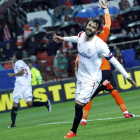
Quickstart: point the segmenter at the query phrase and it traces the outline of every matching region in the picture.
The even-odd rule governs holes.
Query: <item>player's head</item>
[[[99,20],[95,19],[91,21],[87,24],[85,31],[85,32],[88,37],[92,37],[96,34],[100,27],[100,23]]]
[[[14,59],[17,60],[21,60],[22,58],[22,51],[17,51],[14,56]]]

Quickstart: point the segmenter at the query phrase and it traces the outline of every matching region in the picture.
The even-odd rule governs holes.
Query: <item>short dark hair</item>
[[[15,53],[15,58],[16,56],[17,60],[21,60],[22,58],[22,51],[18,51]]]
[[[96,19],[93,19],[92,22],[96,23],[98,26],[97,30],[99,30],[101,25],[100,21]]]

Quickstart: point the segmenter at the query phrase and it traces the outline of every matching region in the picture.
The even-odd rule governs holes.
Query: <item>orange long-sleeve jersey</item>
[[[105,15],[105,23],[106,23],[103,30],[102,31],[99,35],[95,35],[102,39],[105,43],[107,43],[107,39],[110,33],[110,29],[111,23],[110,15],[111,14],[107,13]],[[102,69],[100,70],[111,70],[111,67],[109,61],[107,60],[103,57],[103,60],[100,68]],[[79,54],[76,59],[75,65],[78,69],[79,63]]]

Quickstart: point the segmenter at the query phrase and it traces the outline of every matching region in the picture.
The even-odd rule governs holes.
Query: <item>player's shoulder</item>
[[[86,32],[82,31],[78,33],[78,34],[79,39],[83,34],[84,36],[84,33]]]
[[[99,36],[95,36],[94,39],[99,42],[100,40],[102,42],[103,41]]]
[[[105,44],[106,44],[100,37],[96,36],[95,37],[95,41],[96,45],[100,46],[100,47]]]
[[[17,61],[16,61],[15,65],[20,66],[26,65],[25,64],[23,60],[19,60]]]

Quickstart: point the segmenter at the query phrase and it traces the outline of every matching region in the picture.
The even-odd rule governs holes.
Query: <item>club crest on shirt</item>
[[[88,49],[87,52],[90,53],[91,53],[91,49]]]

